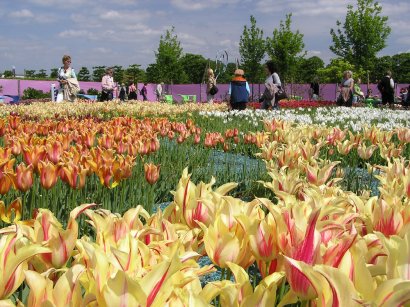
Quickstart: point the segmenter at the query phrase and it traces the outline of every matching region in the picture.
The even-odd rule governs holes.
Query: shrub
[[[89,88],[87,91],[87,94],[90,95],[98,95],[99,91],[98,90],[93,88]]]
[[[34,89],[34,88],[29,87],[23,91],[23,95],[22,99],[37,99],[46,98],[50,98],[51,96],[50,92],[44,93],[43,91]]]

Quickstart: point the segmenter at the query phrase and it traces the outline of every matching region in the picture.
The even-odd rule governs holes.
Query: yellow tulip
[[[22,207],[21,198],[17,198],[11,203],[6,207],[3,201],[0,201],[0,217],[3,222],[8,223],[13,223],[19,221],[21,218],[22,211]],[[11,220],[13,214],[14,212],[14,216],[13,220]]]
[[[27,299],[27,307],[34,307],[48,305],[59,307],[68,306],[79,306],[83,303],[83,299],[81,291],[81,287],[79,281],[80,276],[84,271],[84,266],[76,264],[59,277],[57,281],[54,285],[52,280],[34,271],[27,270],[25,273],[26,281],[30,289],[29,295]]]
[[[364,143],[360,143],[357,149],[358,154],[361,159],[366,160],[370,159],[373,154],[373,153],[377,148],[378,147],[374,145],[370,145],[368,148]]]
[[[62,268],[70,258],[74,249],[78,235],[78,226],[76,219],[83,211],[95,205],[96,204],[84,204],[71,211],[66,231],[64,230],[59,222],[49,210],[41,209],[34,223],[34,235],[33,242],[43,243],[49,248],[50,252],[47,254],[43,254],[41,258],[47,267]]]
[[[21,240],[21,236],[18,232],[13,234],[3,235],[0,238],[0,272],[1,276],[0,281],[0,300],[9,298],[14,293],[24,280],[24,270],[27,269],[27,260],[34,256],[34,255],[48,253],[50,249],[34,244],[19,246],[17,243]]]

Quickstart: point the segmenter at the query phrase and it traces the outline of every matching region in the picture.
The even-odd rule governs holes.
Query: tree
[[[51,71],[50,74],[50,78],[53,79],[57,79],[58,77],[58,68],[53,68],[49,71]]]
[[[152,63],[148,65],[146,69],[146,81],[150,83],[159,83],[162,81],[161,77],[157,64],[153,63]]]
[[[199,55],[188,53],[181,57],[181,64],[184,71],[187,77],[187,82],[190,83],[198,84],[202,83],[204,72],[207,66],[207,60],[201,55]]]
[[[36,78],[43,79],[47,78],[47,74],[45,69],[40,69],[38,73],[35,76]]]
[[[24,74],[25,78],[32,79],[36,78],[35,77],[36,70],[24,70]]]
[[[306,59],[302,58],[299,62],[298,68],[296,76],[296,82],[301,83],[310,83],[317,74],[317,70],[324,68],[324,63],[322,59],[316,56],[312,56],[312,57]]]
[[[397,54],[392,56],[392,68],[393,78],[395,82],[402,83],[410,83],[410,53],[400,53],[402,54]]]
[[[369,76],[370,82],[378,82],[385,75],[387,70],[392,70],[393,63],[392,61],[392,57],[390,56],[381,56],[383,57],[376,58],[374,62],[370,71]]]
[[[124,71],[122,67],[123,66],[116,65],[112,67],[114,73],[113,74],[114,82],[115,82],[119,84],[123,83],[124,79]]]
[[[156,61],[156,69],[152,71],[158,74],[155,78],[157,81],[162,81],[168,83],[183,83],[188,79],[184,71],[180,61],[182,56],[183,50],[176,34],[174,34],[174,27],[170,28],[172,29],[166,31],[165,36],[161,35],[158,49],[155,53]]]
[[[357,8],[355,11],[352,5],[347,5],[347,14],[343,26],[339,19],[336,23],[338,30],[331,29],[330,33],[332,37],[333,45],[330,46],[330,50],[338,56],[353,64],[357,67],[361,67],[366,70],[371,70],[373,64],[376,58],[377,53],[386,47],[386,40],[391,31],[390,27],[387,25],[388,17],[384,16],[380,16],[382,9],[378,2],[374,2],[374,0],[357,0]]]
[[[78,75],[77,77],[79,81],[90,81],[91,77],[90,73],[87,67],[81,67],[80,72],[79,70]]]
[[[9,70],[5,70],[3,74],[4,78],[13,78],[14,76],[13,71]]]
[[[92,80],[95,82],[101,82],[102,78],[105,74],[106,66],[95,66],[94,68],[93,66]]]
[[[341,58],[337,58],[335,59],[331,59],[330,63],[324,68],[318,69],[317,73],[319,80],[323,83],[338,83],[342,81],[344,71],[349,70],[353,72],[353,78],[361,77],[362,79],[365,75],[364,71],[362,70],[357,71],[354,65]]]
[[[144,70],[140,68],[142,66],[138,64],[131,64],[124,72],[124,78],[127,83],[131,81],[135,83],[136,83],[139,81],[140,81],[144,82],[146,78]]]
[[[263,32],[260,28],[256,27],[256,19],[251,14],[250,19],[251,25],[249,29],[245,24],[239,43],[239,51],[241,58],[241,62],[246,74],[248,81],[253,82],[251,83],[260,82],[259,78],[261,73],[262,67],[260,63],[264,57],[265,53],[266,47],[265,41],[263,37]],[[253,94],[253,86],[252,88],[252,96]]]
[[[283,80],[292,80],[295,74],[297,66],[297,62],[299,58],[304,56],[303,50],[304,48],[303,35],[297,30],[296,32],[292,32],[291,27],[291,18],[292,14],[287,14],[285,23],[281,19],[279,29],[274,29],[272,38],[267,37],[266,41],[267,52],[271,59],[276,62],[280,73]]]

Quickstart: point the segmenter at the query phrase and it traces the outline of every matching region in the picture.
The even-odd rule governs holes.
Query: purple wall
[[[26,80],[17,79],[0,79],[0,83],[3,87],[3,93],[0,93],[0,96],[5,94],[22,96],[24,90],[29,87],[48,92],[50,91],[51,83],[58,83],[54,81]],[[197,95],[197,102],[206,101],[206,84],[177,84],[169,85],[165,84],[164,87],[165,94],[172,94],[175,101],[181,101],[181,95]],[[298,96],[302,96],[304,100],[309,98],[309,84],[287,84],[286,89],[288,95],[292,94]],[[336,96],[337,84],[320,84],[320,95],[323,100],[332,101],[336,100]],[[229,84],[218,84],[219,91],[213,99],[220,101],[225,100],[228,93]],[[80,87],[86,92],[91,88],[101,91],[101,82],[84,82],[80,81]],[[251,94],[253,90],[254,101],[257,101],[259,96],[264,90],[264,85],[256,84],[250,84]],[[157,84],[147,84],[148,94],[148,101],[156,101],[155,89]],[[379,94],[376,83],[369,85],[375,95]],[[396,88],[396,95],[398,95],[401,88],[409,86],[407,84],[399,84]],[[144,84],[138,82],[138,98],[142,99],[141,95],[139,95],[139,91]],[[363,93],[367,93],[367,84],[361,85]],[[12,100],[5,97],[6,102]]]

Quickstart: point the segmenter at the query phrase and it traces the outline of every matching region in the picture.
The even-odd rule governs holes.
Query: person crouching
[[[228,95],[230,95],[230,100],[229,98],[231,109],[242,110],[246,109],[246,105],[248,101],[250,92],[249,84],[244,77],[244,71],[241,69],[236,69],[234,73],[234,77],[233,77],[231,82],[230,82]]]

